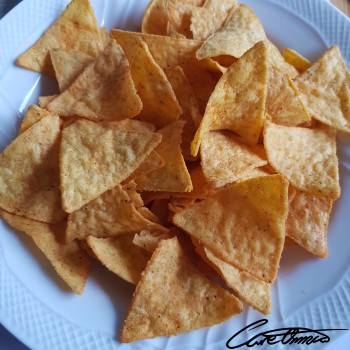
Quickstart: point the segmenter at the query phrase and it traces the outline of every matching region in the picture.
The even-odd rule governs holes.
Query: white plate
[[[24,235],[15,233],[0,221],[0,322],[22,341],[32,349],[55,350],[102,349],[162,349],[167,348],[206,349],[224,349],[228,338],[245,325],[263,317],[249,308],[245,308],[241,315],[233,318],[221,325],[169,338],[165,337],[121,346],[117,339],[120,327],[132,295],[133,288],[96,264],[81,297],[73,295],[56,276],[55,272],[31,241]],[[350,234],[350,216],[348,212],[350,205],[350,137],[341,136],[338,143],[339,147],[342,198],[335,203],[329,228],[329,256],[327,260],[314,259],[297,247],[291,248],[284,252],[277,283],[272,287],[273,311],[269,318],[269,329],[276,326],[296,326],[314,328],[350,328]],[[0,43],[2,52],[0,58],[0,152],[14,138],[21,117],[29,104],[36,102],[39,95],[54,93],[57,88],[52,79],[15,67],[13,60],[36,40],[65,7],[67,1],[53,0],[25,0],[0,22]],[[339,45],[349,66],[350,60],[350,24],[348,19],[326,2],[321,0],[247,0],[243,2],[251,6],[261,19],[268,34],[281,47],[292,47],[310,59],[315,60],[325,48],[333,44]],[[138,29],[142,14],[149,0],[92,0],[99,23],[109,29],[114,26],[127,29]],[[342,332],[331,334],[332,340]]]

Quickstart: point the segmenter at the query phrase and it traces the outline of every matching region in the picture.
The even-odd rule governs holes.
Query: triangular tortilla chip
[[[66,243],[76,239],[83,239],[90,235],[97,237],[114,237],[139,232],[142,230],[158,231],[167,232],[167,230],[160,225],[146,219],[138,211],[126,191],[124,191],[120,185],[104,193],[100,196],[69,215],[66,233]]]
[[[220,191],[209,198],[193,205],[174,215],[173,220],[174,224],[178,226],[200,241],[208,249],[221,259],[269,283],[275,281],[285,237],[285,222],[288,210],[288,183],[280,174],[255,178],[241,182]]]
[[[63,209],[70,213],[80,208],[85,204],[94,199],[104,192],[120,183],[133,173],[159,143],[161,140],[161,135],[149,132],[140,133],[120,130],[116,130],[85,120],[78,120],[73,124],[66,128],[62,132],[62,136],[60,156],[60,172]]]
[[[59,164],[58,160],[59,152],[60,130],[60,119],[56,116],[49,115],[45,117],[17,137],[4,151],[0,156],[0,206],[7,211],[36,220],[51,223],[56,223],[64,219],[66,215],[62,209],[61,202],[61,195],[59,185]]]
[[[61,93],[68,88],[81,73],[94,59],[93,57],[82,52],[74,51],[70,50],[54,49],[50,51],[50,56],[54,70],[59,87]]]
[[[203,7],[196,7],[192,9],[191,25],[190,28],[194,39],[199,40],[205,40],[220,29],[224,24],[230,12],[235,8],[237,4],[236,0],[206,0]]]
[[[349,106],[350,96],[350,74],[343,59],[338,46],[333,46],[324,53],[319,60],[301,75],[295,79],[296,85],[300,91],[302,100],[308,109],[311,116],[325,124],[335,128],[350,133],[350,110]]]
[[[164,35],[164,36],[168,35],[168,26],[169,28],[167,9],[165,0],[152,0],[149,4],[145,11],[143,16],[141,28],[141,32],[144,33],[160,35]]]
[[[231,135],[227,133],[216,131],[205,134],[202,140],[200,153],[201,155],[201,163],[204,175],[206,179],[212,186],[217,188],[236,181],[240,178],[241,173],[253,170],[253,169],[267,164],[266,158],[261,150],[263,146],[257,145],[253,147],[249,147],[239,142]]]
[[[300,100],[296,93],[297,90],[293,83],[287,75],[271,67],[269,71],[268,85],[266,103],[266,112],[271,117],[271,121],[277,124],[289,126],[295,126],[300,124],[309,122],[311,119],[307,112],[305,107]]]
[[[270,122],[266,122],[264,133],[264,144],[269,162],[276,171],[280,173],[294,186],[299,190],[311,193],[315,195],[322,195],[334,200],[340,196],[340,192],[338,166],[338,159],[336,153],[336,135],[334,130],[330,129],[310,129],[298,127],[289,127],[277,125]]]
[[[52,101],[58,97],[58,95],[51,95],[49,96],[40,96],[38,97],[38,101],[40,108],[45,109],[46,109],[47,105]]]
[[[238,134],[243,142],[249,145],[253,145],[257,143],[265,118],[265,105],[267,90],[268,69],[267,68],[267,49],[264,42],[260,42],[247,52],[223,74],[210,98],[202,121],[191,146],[191,152],[193,156],[197,155],[202,138],[205,133],[214,130],[230,130]]]
[[[289,48],[285,48],[283,51],[283,56],[285,61],[295,67],[299,73],[303,73],[306,70],[311,66],[311,62],[306,58],[301,55],[301,54],[294,50]]]
[[[133,244],[133,235],[125,235],[117,238],[97,238],[93,236],[89,236],[87,239],[87,243],[94,253],[99,261],[112,272],[128,282],[136,285],[140,280],[142,271],[144,270],[151,255],[143,249]]]
[[[174,237],[174,234],[170,231],[166,232],[158,231],[154,231],[152,232],[147,230],[143,230],[139,233],[135,234],[134,238],[133,239],[133,244],[149,252],[149,253],[153,253],[157,247],[160,241]]]
[[[43,118],[47,116],[53,116],[53,114],[41,108],[36,105],[30,105],[22,121],[20,128],[19,133],[22,133],[37,122]]]
[[[286,225],[286,235],[291,238],[302,247],[311,253],[321,258],[327,258],[327,233],[329,218],[332,206],[332,200],[325,197],[321,197],[295,190],[295,194],[289,206],[289,210]]]
[[[128,342],[165,335],[173,335],[217,324],[242,311],[242,305],[240,301],[224,289],[213,282],[203,274],[192,264],[183,251],[177,238],[163,240],[159,245],[143,273],[140,281],[136,288],[128,314],[121,331],[120,338],[122,342]]]
[[[158,133],[162,135],[162,142],[157,146],[156,150],[165,161],[165,165],[162,167],[151,172],[141,175],[135,179],[138,190],[149,191],[188,192],[192,190],[193,186],[183,157],[181,151],[181,135],[184,122],[182,121],[177,121],[158,131]]]
[[[110,43],[94,62],[89,65],[73,83],[72,85],[47,106],[48,110],[61,116],[71,116],[76,115],[93,120],[120,120],[133,117],[141,111],[142,103],[137,93],[131,77],[129,64],[123,51],[114,39]]]
[[[60,244],[57,239],[57,235],[63,234],[63,229],[62,224],[56,225],[51,225],[46,223],[40,222],[19,216],[0,210],[0,215],[6,222],[17,230],[24,232],[30,236],[38,247],[50,261],[58,274],[76,294],[82,294],[84,289],[85,284],[90,268],[90,263],[85,253],[80,248],[77,242],[72,242],[67,245]]]
[[[67,50],[73,50],[82,52],[93,57],[97,57],[99,53],[104,47],[103,42],[99,28],[97,24],[93,9],[90,4],[89,0],[72,0],[65,10],[61,15],[36,43],[18,58],[17,64],[23,67],[39,72],[50,75],[54,75],[54,72],[49,55],[50,49],[59,48]]]
[[[136,89],[142,101],[143,107],[141,112],[138,118],[144,121],[152,123],[159,128],[163,127],[178,119],[181,113],[181,108],[178,102],[172,87],[167,78],[164,72],[154,60],[147,45],[140,36],[134,36],[125,40],[124,36],[119,38],[118,42],[124,51],[130,64],[131,74]]]
[[[266,39],[265,33],[259,19],[250,8],[243,4],[240,4],[228,17],[223,27],[208,38],[197,52],[197,58],[201,60],[201,59],[219,56],[222,55],[228,55],[238,58],[240,57],[257,43]]]

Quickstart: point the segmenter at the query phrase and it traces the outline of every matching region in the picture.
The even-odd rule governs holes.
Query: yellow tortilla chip
[[[170,231],[166,232],[162,231],[153,231],[143,230],[139,233],[135,234],[134,238],[133,239],[133,244],[149,252],[149,253],[153,253],[157,247],[160,241],[174,237],[174,234]]]
[[[168,20],[168,15],[165,0],[152,0],[147,7],[143,16],[141,27],[141,32],[144,33],[161,35],[165,36],[168,35],[168,29],[169,25]]]
[[[311,119],[302,103],[296,93],[296,89],[293,83],[287,75],[274,68],[270,68],[269,73],[266,103],[266,112],[271,117],[271,121],[277,124],[289,126],[295,126],[300,124],[309,122]]]
[[[311,194],[295,190],[295,194],[289,206],[289,210],[286,225],[286,235],[292,239],[302,247],[311,253],[321,258],[327,258],[327,233],[329,218],[332,206],[332,200],[324,197],[315,196]]]
[[[264,42],[260,42],[247,52],[224,73],[210,97],[203,119],[191,146],[191,152],[193,156],[197,155],[203,135],[210,131],[219,130],[230,130],[239,135],[241,141],[249,145],[253,145],[257,143],[265,118],[265,106],[267,87],[268,72],[267,65],[267,50]]]
[[[167,78],[164,72],[154,60],[146,43],[138,35],[130,38],[126,38],[122,37],[118,39],[118,43],[120,44],[126,55],[130,64],[131,74],[136,89],[142,101],[143,107],[141,112],[138,118],[144,121],[152,123],[159,128],[163,127],[178,119],[181,113],[181,108],[178,102],[172,87]]]
[[[197,58],[200,60],[206,58],[214,57],[224,55],[228,55],[237,58],[241,57],[244,53],[253,47],[257,43],[266,39],[266,36],[263,27],[258,18],[250,8],[243,4],[240,4],[228,17],[223,27],[208,38],[197,52]]]
[[[150,257],[150,255],[143,249],[133,244],[133,235],[125,235],[117,238],[97,238],[93,236],[89,236],[87,239],[87,243],[92,250],[98,260],[112,272],[128,282],[136,285],[140,280],[142,271],[144,270]]]
[[[114,130],[99,124],[94,123],[86,120],[78,120],[73,124],[66,128],[62,132],[62,137],[60,155],[60,173],[62,197],[62,202],[64,210],[70,213],[80,208],[85,204],[94,199],[104,192],[114,187],[132,174],[158,144],[161,140],[161,135],[155,133],[147,132],[142,133],[118,130]]]
[[[99,53],[104,47],[103,42],[99,28],[97,24],[93,9],[90,4],[89,0],[72,0],[65,10],[60,16],[35,44],[20,56],[17,60],[17,64],[22,67],[46,74],[50,75],[54,75],[54,71],[51,62],[49,54],[51,49],[60,48],[66,50],[73,50],[82,52],[93,57],[97,57]]]
[[[19,133],[23,133],[23,132],[46,116],[54,116],[51,113],[41,108],[36,105],[30,105],[22,121],[20,128]]]
[[[306,58],[301,55],[301,54],[294,50],[289,48],[285,48],[283,51],[283,56],[285,61],[295,67],[299,73],[303,73],[306,70],[311,66],[311,62]]]
[[[73,83],[73,84],[47,106],[48,110],[61,116],[71,116],[76,115],[93,120],[120,120],[130,118],[136,116],[140,111],[142,107],[142,103],[137,93],[131,77],[129,64],[123,51],[119,45],[112,39],[110,43],[95,61],[88,66]]]
[[[216,256],[238,268],[246,271],[258,278],[270,283],[275,281],[285,237],[285,222],[288,210],[288,183],[280,174],[255,178],[241,182],[220,191],[209,198],[193,205],[189,208],[175,214],[173,218],[174,224],[184,230],[197,239]]]
[[[70,50],[54,49],[50,51],[50,56],[51,60],[54,70],[59,87],[61,93],[68,88],[81,73],[94,59],[93,57],[82,52],[74,51]]]
[[[181,146],[180,148],[182,130],[184,123],[183,121],[177,121],[158,131],[158,133],[162,135],[162,142],[157,146],[156,150],[165,161],[165,165],[161,168],[155,170],[151,172],[141,175],[135,179],[138,190],[147,191],[158,191],[181,192],[189,192],[193,188],[190,175],[189,174],[183,157],[181,153]]]
[[[300,92],[303,103],[306,105],[311,116],[325,124],[345,132],[350,132],[350,111],[349,107],[350,95],[350,74],[341,55],[340,49],[336,46],[333,46],[324,53],[319,60],[301,75],[295,79],[295,83]]]
[[[47,105],[52,101],[58,97],[58,95],[51,95],[49,96],[39,96],[38,100],[39,106],[40,108],[45,109],[46,109]]]
[[[190,28],[194,39],[199,40],[205,40],[220,29],[224,25],[225,21],[232,10],[234,10],[237,4],[236,0],[206,0],[203,7],[196,7],[192,9],[191,25]]]
[[[122,328],[120,338],[121,342],[129,342],[147,338],[152,338],[163,335],[173,335],[217,324],[242,311],[242,303],[227,291],[213,282],[203,274],[192,264],[183,251],[177,238],[163,240],[159,245],[147,266],[135,291],[128,314]]]
[[[73,291],[75,293],[81,295],[83,292],[87,277],[90,270],[90,263],[85,253],[79,246],[77,242],[72,242],[67,245],[60,244],[57,237],[63,233],[62,228],[62,224],[58,225],[51,225],[46,223],[40,222],[16,215],[0,210],[0,215],[6,222],[17,230],[24,232],[33,239],[38,248],[40,249],[49,260],[58,274]]]
[[[56,223],[64,219],[66,215],[62,209],[61,200],[61,195],[59,185],[59,164],[58,159],[59,153],[60,131],[60,119],[56,116],[49,115],[45,117],[17,137],[0,155],[0,207],[10,212],[36,220],[51,223]]]
[[[276,171],[280,173],[294,186],[298,189],[316,195],[321,195],[334,200],[340,196],[340,192],[338,166],[338,159],[336,153],[336,134],[334,130],[330,129],[311,129],[296,127],[279,126],[270,122],[266,122],[264,133],[264,144],[269,162]]]
[[[167,232],[167,230],[160,225],[146,219],[136,208],[133,202],[129,197],[128,192],[124,191],[120,185],[118,185],[82,207],[82,208],[69,215],[66,233],[66,243],[76,239],[82,239],[86,238],[90,235],[97,237],[114,237],[139,232],[144,229],[152,231],[157,230],[161,232]]]
[[[201,163],[204,175],[206,179],[213,187],[217,188],[236,181],[240,178],[241,173],[250,171],[256,168],[267,164],[266,157],[259,155],[258,148],[262,148],[261,144],[253,147],[249,147],[239,142],[228,133],[213,131],[205,134],[202,140],[200,153],[201,155]]]

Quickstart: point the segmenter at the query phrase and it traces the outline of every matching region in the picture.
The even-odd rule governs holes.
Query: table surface
[[[30,350],[26,346],[21,343],[3,327],[2,327],[0,323],[0,350]],[[17,4],[22,0],[0,0],[0,18],[13,8]],[[348,16],[350,16],[350,0],[330,0],[336,6],[344,13]],[[332,349],[342,350],[347,348],[350,337],[346,336],[339,339],[333,344]]]

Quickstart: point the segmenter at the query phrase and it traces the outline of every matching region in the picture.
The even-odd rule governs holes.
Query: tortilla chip
[[[283,56],[285,61],[295,67],[299,73],[303,73],[306,70],[311,66],[311,62],[306,58],[301,55],[301,54],[294,50],[289,48],[285,48],[283,51]]]
[[[350,95],[350,74],[341,55],[340,49],[336,46],[333,46],[324,53],[319,60],[301,75],[295,79],[295,83],[300,91],[301,97],[303,102],[306,106],[311,116],[325,124],[345,132],[350,132],[350,111],[349,107]]]
[[[120,338],[122,342],[129,342],[147,338],[152,338],[163,335],[173,335],[217,324],[242,311],[242,305],[240,301],[224,289],[210,280],[193,265],[182,250],[177,238],[163,240],[159,245],[148,264],[135,291],[127,317],[122,328]]]
[[[170,218],[172,218],[173,214],[176,213],[183,211],[183,210],[191,207],[197,200],[194,198],[189,198],[187,197],[183,198],[179,197],[181,198],[173,198],[169,200],[169,204]]]
[[[265,33],[259,19],[250,8],[243,4],[240,4],[228,17],[223,27],[208,38],[197,52],[197,58],[200,60],[205,58],[214,57],[222,55],[227,55],[239,58],[247,51],[252,48],[255,44],[266,39]]]
[[[249,147],[239,142],[228,133],[214,131],[205,134],[202,140],[200,154],[201,152],[201,163],[204,175],[206,179],[213,187],[217,188],[236,181],[240,178],[241,173],[253,170],[253,169],[267,164],[266,158],[259,155],[257,149],[262,147],[260,144],[253,147]]]
[[[24,232],[32,238],[37,246],[49,260],[58,274],[73,291],[75,293],[81,295],[83,292],[87,277],[90,270],[90,263],[83,250],[81,250],[77,242],[72,242],[67,245],[60,244],[57,239],[57,234],[61,234],[62,225],[51,225],[46,223],[40,222],[16,215],[0,210],[0,215],[6,222],[17,230]]]
[[[210,131],[227,129],[232,131],[239,135],[242,142],[251,145],[257,144],[265,117],[265,106],[267,87],[268,72],[267,67],[267,50],[264,42],[259,42],[228,69],[222,76],[210,98],[202,121],[191,146],[191,152],[193,156],[197,155],[203,135]]]
[[[153,231],[143,230],[139,233],[135,235],[133,239],[133,244],[145,250],[150,253],[153,253],[157,247],[160,241],[174,237],[174,234],[170,231],[166,232],[162,231]]]
[[[271,311],[271,307],[270,284],[254,277],[252,275],[233,266],[220,259],[206,248],[197,243],[196,246],[196,250],[207,262],[210,265],[217,271],[226,283],[234,292],[240,300],[265,315],[269,314]]]
[[[150,255],[143,249],[133,244],[133,235],[125,235],[117,238],[97,238],[93,236],[89,236],[87,239],[87,243],[93,251],[99,261],[112,272],[128,282],[136,285],[140,280],[142,271],[144,270],[150,257]]]
[[[158,217],[149,209],[146,207],[142,207],[138,209],[138,212],[145,218],[150,221],[155,223],[162,224]]]
[[[168,15],[166,6],[166,2],[163,0],[152,0],[149,4],[145,11],[143,16],[141,28],[141,32],[151,34],[164,35],[164,36],[168,35],[168,26],[169,28],[168,19]]]
[[[36,105],[30,105],[22,121],[20,128],[19,133],[23,133],[23,132],[46,116],[54,116],[51,113],[41,108]]]
[[[334,130],[330,129],[311,129],[296,127],[287,127],[274,124],[270,122],[266,122],[264,133],[264,144],[269,162],[276,171],[280,173],[294,186],[301,191],[308,192],[315,195],[321,195],[334,200],[340,196],[340,192],[338,166],[338,159],[336,153],[336,134]]]
[[[104,47],[102,38],[96,20],[93,9],[90,4],[89,0],[72,0],[65,10],[60,16],[35,44],[20,56],[17,60],[17,64],[22,67],[46,74],[54,76],[54,72],[49,53],[51,49],[60,48],[66,50],[73,50],[82,52],[93,57],[97,57],[99,53]]]
[[[39,96],[38,100],[39,106],[40,108],[45,109],[46,109],[47,105],[52,101],[58,97],[58,95],[51,95],[49,96]]]
[[[178,66],[176,67],[167,69],[166,74],[173,88],[182,110],[180,120],[186,121],[183,130],[181,147],[183,156],[185,160],[196,160],[196,157],[191,156],[191,143],[202,118],[199,108],[198,102],[196,98],[193,90],[182,68]]]
[[[119,185],[114,188],[104,193],[99,197],[88,203],[78,210],[69,215],[66,233],[66,242],[70,242],[75,239],[82,239],[86,238],[90,235],[97,237],[114,237],[139,232],[144,229],[152,231],[157,230],[161,232],[167,232],[167,229],[146,219],[135,207],[127,192],[123,190],[121,186]]]
[[[239,174],[236,180],[237,182],[240,181],[246,181],[246,180],[262,176],[267,176],[272,174],[270,173],[263,168],[265,167],[260,167],[262,168],[255,168],[251,170],[248,170]],[[273,175],[275,173],[274,171]]]
[[[82,52],[75,51],[69,50],[70,51],[59,49],[50,50],[50,56],[51,60],[59,87],[61,93],[68,88],[87,66],[92,62],[93,62],[94,58]]]
[[[189,174],[185,162],[181,153],[181,146],[180,148],[182,130],[184,123],[183,121],[177,121],[158,131],[158,133],[162,135],[162,142],[157,146],[156,150],[165,161],[165,165],[161,168],[155,170],[146,174],[143,174],[135,179],[138,190],[145,191],[158,191],[181,192],[189,192],[193,188],[190,175]]]
[[[122,36],[118,41],[125,53],[130,64],[131,74],[136,89],[142,101],[143,107],[141,112],[138,118],[144,121],[152,123],[159,128],[163,127],[178,119],[181,113],[181,108],[178,102],[172,87],[167,78],[164,72],[154,60],[146,43],[138,35],[124,40]]]
[[[121,47],[112,39],[110,43],[95,61],[90,64],[73,83],[72,85],[47,106],[48,110],[61,116],[71,116],[76,115],[93,120],[120,120],[130,118],[135,116],[142,110],[142,103],[137,93],[131,77],[129,63]]]
[[[141,195],[137,192],[136,187],[137,186],[135,182],[133,180],[123,185],[122,184],[122,189],[126,192],[133,204],[137,210],[141,209],[144,205],[143,199],[142,199]]]
[[[120,183],[133,173],[159,143],[161,140],[161,135],[153,133],[147,132],[142,133],[110,129],[102,124],[98,124],[85,120],[78,120],[73,124],[66,128],[62,132],[62,137],[60,155],[60,171],[62,198],[62,202],[64,210],[70,213],[80,208],[85,204],[96,198],[104,192]]]
[[[59,164],[58,160],[60,129],[60,119],[56,116],[49,115],[45,117],[17,137],[0,155],[0,207],[10,212],[36,220],[51,223],[56,223],[64,219],[66,215],[62,209],[61,202],[61,195],[59,185]]]
[[[321,258],[327,258],[327,233],[329,218],[332,206],[332,200],[325,197],[321,197],[296,190],[295,196],[294,197],[290,204],[286,225],[286,235],[291,238],[302,247],[311,253]]]
[[[203,7],[196,7],[192,9],[191,25],[190,28],[194,39],[199,40],[204,40],[208,39],[211,35],[218,31],[224,24],[228,16],[232,10],[234,10],[237,5],[236,0],[206,0]]]
[[[266,103],[266,111],[271,118],[271,121],[277,124],[289,126],[295,126],[300,124],[309,122],[311,119],[302,103],[296,93],[296,89],[293,83],[287,75],[274,68],[270,68],[269,73]]]
[[[246,271],[258,278],[270,283],[275,281],[285,237],[285,222],[288,210],[288,184],[281,175],[270,175],[251,179],[231,186],[220,191],[209,198],[193,205],[189,208],[174,215],[173,220],[174,224],[184,230],[197,239],[216,256],[238,268]]]

